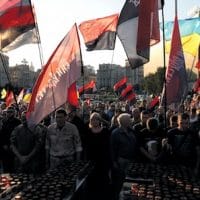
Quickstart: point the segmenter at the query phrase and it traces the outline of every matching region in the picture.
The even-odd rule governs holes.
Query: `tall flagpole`
[[[84,66],[82,56],[81,42],[80,41],[79,33],[78,28],[76,23],[76,29],[78,36],[78,40],[80,48],[80,52],[81,62],[81,74],[82,78],[83,90],[83,99],[84,97],[84,83],[85,85],[84,76]],[[82,107],[82,118],[84,122],[84,114],[83,105],[81,105]],[[80,100],[80,95],[79,98]],[[82,103],[85,101],[81,102]]]
[[[198,53],[198,61],[196,62],[200,62],[200,46],[199,44]],[[198,69],[198,78],[200,78],[200,69]],[[200,16],[200,11],[199,13],[199,18]]]
[[[44,66],[43,49],[42,51],[41,40],[39,30],[37,21],[37,17],[35,12],[35,8],[34,5],[33,5],[31,0],[29,0],[30,4],[32,8],[32,12],[35,24],[36,34],[37,38],[39,42],[37,44],[38,47],[40,60],[41,68]]]
[[[163,93],[164,99],[164,109],[165,113],[164,118],[165,126],[167,126],[167,119],[166,115],[167,109],[167,97],[166,92],[167,94],[166,79],[166,56],[165,41],[165,27],[164,12],[164,0],[161,0],[162,6],[162,22],[163,26],[162,26],[163,42],[163,59],[164,75],[164,95]]]
[[[2,52],[0,52],[0,60],[1,62],[7,77],[7,79],[12,89],[13,87],[10,76],[9,77],[9,73],[6,67],[5,60],[4,60]],[[16,96],[14,92],[13,90],[13,92],[14,100],[16,104],[16,108],[19,115],[21,118],[21,115],[19,107]]]
[[[190,82],[191,81],[193,69],[195,65],[195,63],[197,56],[194,56],[192,63],[192,64],[188,78],[188,82]]]
[[[176,17],[178,12],[177,11],[177,0],[175,0],[175,15]]]
[[[196,62],[200,62],[200,45],[199,43],[198,52],[198,61]],[[198,69],[198,78],[200,78],[200,69]],[[198,16],[200,19],[200,8],[198,12]]]

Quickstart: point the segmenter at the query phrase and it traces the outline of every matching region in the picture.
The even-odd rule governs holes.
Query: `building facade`
[[[17,65],[13,67],[11,67],[9,68],[9,72],[12,85],[15,87],[32,88],[35,82],[36,77],[35,77],[37,73],[31,70],[30,71],[30,66],[26,64],[19,64],[21,65]]]
[[[80,87],[84,85],[92,80],[96,82],[96,76],[94,67],[90,65],[86,65],[84,66],[83,67],[83,73],[84,71],[83,75],[82,73],[80,78],[77,82],[78,87]]]
[[[133,85],[140,84],[142,81],[144,77],[144,71],[143,66],[136,69],[131,69],[131,68],[128,64],[128,62],[126,62],[126,66],[124,67],[114,64],[101,64],[100,63],[99,68],[97,71],[97,88],[99,89],[104,88],[108,90],[112,90],[115,83],[116,83],[121,79],[126,76],[128,79],[128,83],[132,84]]]

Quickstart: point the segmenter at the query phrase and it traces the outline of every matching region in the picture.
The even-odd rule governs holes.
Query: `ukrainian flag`
[[[200,43],[200,17],[196,18],[192,18],[179,20],[179,26],[181,37],[182,47],[184,52],[188,53],[194,56],[196,56],[198,52],[198,50]],[[166,22],[164,26],[166,43],[166,52],[168,53],[170,52],[171,44],[171,40],[174,23],[175,22]]]

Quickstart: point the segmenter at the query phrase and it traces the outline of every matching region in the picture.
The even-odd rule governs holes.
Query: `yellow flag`
[[[183,52],[188,53],[194,56],[197,56],[198,50],[200,43],[200,35],[196,33],[183,37],[181,37],[182,46],[183,50]],[[166,44],[166,53],[169,53],[171,48],[171,41],[167,41]]]
[[[30,103],[31,95],[33,94],[29,93],[27,95],[26,93],[23,99],[23,102],[26,103]]]

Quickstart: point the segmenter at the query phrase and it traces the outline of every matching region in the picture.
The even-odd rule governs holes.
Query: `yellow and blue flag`
[[[32,89],[30,88],[29,87],[26,91],[26,92],[23,98],[23,102],[26,103],[30,103],[30,101],[32,93]]]
[[[195,56],[197,55],[199,46],[200,44],[200,19],[199,17],[197,18],[193,18],[178,20],[179,28],[180,30],[181,40],[183,51],[192,55]],[[172,21],[168,22],[166,22],[164,26],[165,33],[166,47],[166,52],[169,53],[170,51],[171,45],[172,29],[173,31],[174,22]]]

